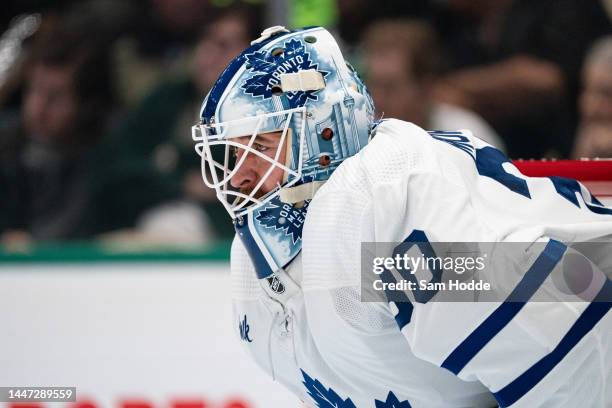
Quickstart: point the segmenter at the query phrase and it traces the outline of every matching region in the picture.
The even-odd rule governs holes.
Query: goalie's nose
[[[244,190],[250,191],[254,188],[258,180],[258,175],[256,169],[256,164],[254,158],[248,155],[245,160],[242,164],[237,170],[233,177],[231,178],[230,183],[233,188],[236,188],[244,192]],[[237,162],[239,159],[237,157]]]

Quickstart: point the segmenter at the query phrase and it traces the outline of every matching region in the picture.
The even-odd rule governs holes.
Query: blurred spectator
[[[579,103],[581,119],[573,154],[574,158],[612,157],[612,36],[608,36],[599,40],[588,52],[582,72],[583,88]]]
[[[249,45],[250,40],[259,36],[260,31],[257,18],[259,9],[244,5],[237,5],[221,9],[212,22],[205,27],[197,43],[194,54],[191,75],[178,80],[169,80],[162,83],[131,112],[116,133],[115,139],[128,156],[143,158],[159,171],[171,178],[182,191],[183,197],[200,204],[215,222],[214,226],[218,235],[227,238],[233,236],[233,228],[225,210],[215,197],[214,191],[205,187],[202,180],[199,160],[194,150],[191,135],[191,126],[197,121],[202,100],[229,61]]]
[[[105,144],[105,134],[114,99],[112,76],[106,49],[82,33],[58,29],[40,38],[32,53],[28,66],[21,118],[14,126],[2,127],[0,136],[0,243],[10,243],[15,241],[81,239],[119,228],[133,227],[148,210],[155,210],[177,198],[176,192],[145,163],[116,161],[112,147]]]
[[[120,101],[127,106],[133,106],[138,103],[160,83],[172,78],[182,78],[189,70],[190,58],[197,36],[210,19],[213,10],[208,0],[149,0],[132,9],[132,25],[124,36],[118,40],[114,48],[113,56],[117,77]]]
[[[503,150],[503,143],[489,125],[475,114],[464,109],[432,100],[432,87],[439,70],[440,58],[437,41],[434,31],[427,23],[414,20],[380,20],[373,23],[364,38],[365,51],[364,62],[367,75],[367,85],[372,94],[378,114],[382,116],[410,121],[426,129],[437,130],[446,130],[469,129],[478,137]]]
[[[1,155],[3,200],[2,205],[0,231],[8,229],[25,230],[36,239],[70,238],[85,235],[83,219],[86,210],[84,196],[85,182],[83,176],[86,163],[83,159],[92,146],[96,144],[101,136],[101,130],[111,102],[109,69],[102,53],[95,52],[96,48],[92,46],[83,46],[77,36],[62,32],[43,39],[32,55],[30,62],[22,109],[22,120],[13,128],[3,129]]]
[[[17,100],[18,88],[23,83],[22,75],[24,60],[24,44],[29,40],[30,36],[41,29],[41,17],[37,14],[23,14],[14,18],[11,22],[7,30],[0,34],[0,64],[0,105],[3,111],[0,116],[5,117],[10,110],[15,110],[20,104]]]
[[[594,122],[581,124],[578,130],[576,144],[572,156],[574,159],[589,158],[612,158],[612,123]]]
[[[610,22],[600,1],[562,0],[450,0],[445,4],[450,14],[439,25],[445,36],[449,52],[449,63],[453,69],[438,86],[436,95],[440,99],[467,107],[479,113],[493,125],[505,140],[511,157],[540,157],[546,154],[567,156],[571,147],[576,119],[575,101],[578,87],[578,76],[584,51],[593,40],[610,29]]]
[[[337,28],[340,36],[344,44],[349,48],[358,44],[361,39],[364,32],[368,29],[371,24],[379,19],[407,17],[414,17],[423,18],[431,15],[433,8],[431,0],[412,0],[408,1],[402,0],[369,1],[365,0],[336,0],[336,6],[338,15]]]
[[[580,103],[581,119],[584,122],[608,122],[612,123],[612,36],[607,36],[597,41],[589,51],[586,58],[582,73],[583,87]]]
[[[95,39],[96,45],[108,49],[118,37],[126,32],[128,27],[133,27],[133,15],[139,15],[135,8],[136,3],[119,0],[68,0],[60,1],[38,0],[26,0],[24,1],[9,1],[7,9],[11,10],[15,13],[11,19],[8,29],[0,36],[0,55],[4,56],[0,61],[0,104],[5,115],[7,110],[18,110],[21,105],[21,97],[24,93],[21,88],[26,81],[25,76],[28,72],[27,65],[27,56],[32,43],[30,36],[31,32],[37,32],[37,37],[44,37],[45,33],[54,31],[60,25],[67,31],[72,31],[86,37]]]

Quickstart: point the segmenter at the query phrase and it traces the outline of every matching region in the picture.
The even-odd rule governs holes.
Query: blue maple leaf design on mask
[[[393,392],[390,391],[385,402],[380,401],[375,399],[375,407],[378,408],[412,408],[408,401],[404,401],[400,402]]]
[[[301,208],[292,207],[291,209],[283,208],[283,206],[275,204],[274,202],[281,203],[277,198],[267,205],[256,214],[255,218],[261,225],[267,228],[273,228],[276,230],[283,230],[286,234],[291,236],[294,245],[302,236],[303,223],[307,212],[308,202]]]
[[[265,51],[258,51],[245,55],[246,59],[246,64],[254,74],[254,75],[246,79],[241,88],[248,94],[257,97],[270,98],[272,95],[272,87],[276,85],[280,84],[280,74],[287,73],[293,73],[301,70],[314,69],[318,69],[318,65],[311,60],[310,53],[306,51],[303,43],[296,38],[284,43],[284,52],[278,56],[274,56],[270,53]],[[316,91],[300,91],[298,92],[288,92],[284,93],[291,107],[303,106],[305,102],[309,99],[317,100]],[[318,70],[324,77],[330,72]]]
[[[308,393],[316,403],[318,408],[356,408],[350,398],[343,399],[331,388],[327,389],[323,384],[317,380],[310,377],[307,373],[301,370],[304,379],[303,383],[307,389]]]

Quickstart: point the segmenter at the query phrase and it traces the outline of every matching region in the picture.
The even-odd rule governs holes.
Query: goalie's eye
[[[254,143],[253,145],[253,149],[257,150],[255,151],[264,152],[266,151],[270,148],[262,144],[258,143]]]
[[[253,142],[252,149],[253,149],[260,152],[264,152],[270,149],[269,148],[269,147],[259,143],[255,142],[254,144]],[[235,146],[231,146],[230,149],[230,154],[234,159],[238,158],[238,150],[240,149]]]

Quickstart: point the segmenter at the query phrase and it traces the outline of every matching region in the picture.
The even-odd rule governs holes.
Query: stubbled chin
[[[262,197],[267,194],[268,191],[263,191],[263,189],[259,189],[253,197],[253,198],[258,199]],[[250,195],[253,190],[254,189],[241,189],[240,191],[241,193],[246,195]]]

